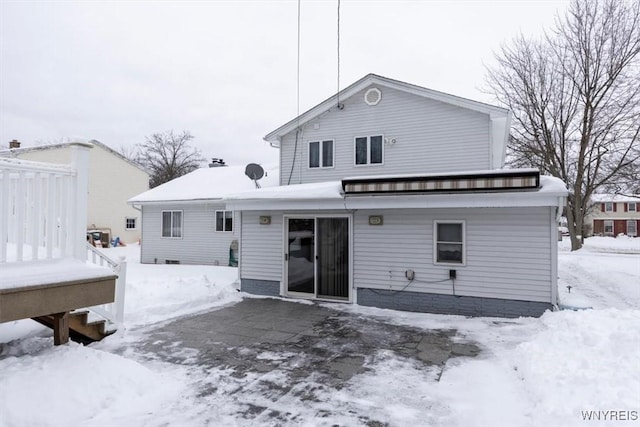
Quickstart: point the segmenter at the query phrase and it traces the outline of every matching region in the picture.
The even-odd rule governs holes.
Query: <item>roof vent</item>
[[[380,102],[381,98],[381,93],[379,89],[375,88],[370,88],[372,89],[367,90],[364,96],[364,99],[367,105],[372,106],[376,105]]]
[[[209,168],[225,166],[227,166],[223,159],[221,158],[212,158],[212,162],[210,163],[209,164]]]

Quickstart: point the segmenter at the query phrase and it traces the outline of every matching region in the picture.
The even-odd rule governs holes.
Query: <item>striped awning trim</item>
[[[539,171],[515,174],[508,173],[467,176],[446,176],[422,177],[376,178],[367,180],[355,178],[343,180],[343,188],[346,194],[363,193],[397,193],[418,192],[422,193],[429,192],[472,192],[503,191],[527,189],[537,189],[540,185],[540,176]]]

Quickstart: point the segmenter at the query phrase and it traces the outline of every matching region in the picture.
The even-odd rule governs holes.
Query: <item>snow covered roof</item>
[[[245,175],[245,166],[218,166],[220,167],[201,168],[133,197],[128,200],[128,204],[139,204],[165,202],[175,202],[219,200],[228,194],[243,192],[256,189],[254,182]],[[279,184],[279,175],[278,168],[273,166],[264,166],[265,176],[258,181],[261,187],[271,187]],[[255,192],[266,191],[266,188],[261,188]]]
[[[591,197],[591,201],[595,203],[608,202],[640,202],[640,195],[629,195],[609,194],[602,193],[598,194],[593,194]]]
[[[234,200],[320,200],[343,199],[342,185],[341,181],[330,181],[328,182],[288,185],[289,186],[280,186],[250,191],[228,195],[223,198],[227,201]]]

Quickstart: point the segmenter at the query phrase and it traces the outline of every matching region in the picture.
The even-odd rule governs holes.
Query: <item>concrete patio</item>
[[[286,399],[315,400],[314,390],[319,387],[340,390],[355,376],[368,371],[368,364],[376,355],[386,351],[411,360],[426,370],[434,371],[434,377],[437,381],[448,359],[456,357],[474,357],[481,351],[474,343],[455,338],[456,330],[429,330],[393,325],[372,317],[355,315],[313,303],[301,303],[269,298],[245,298],[242,302],[206,313],[177,320],[150,332],[147,341],[140,344],[139,350],[171,363],[201,366],[203,370],[222,369],[229,373],[224,380],[237,382],[234,389],[239,402],[243,403],[243,389],[249,386],[254,394],[257,388],[264,399],[257,405],[254,398],[246,401],[245,410],[237,416],[254,422],[262,420],[268,424],[282,424],[295,423],[292,415],[272,409],[269,402],[276,402],[286,396]],[[199,392],[202,397],[216,393],[216,388],[206,383]],[[375,426],[378,421],[366,419],[366,414],[363,424]]]

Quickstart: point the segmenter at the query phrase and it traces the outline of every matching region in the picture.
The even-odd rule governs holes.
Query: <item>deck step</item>
[[[85,310],[80,310],[69,313],[69,338],[76,342],[87,344],[97,341],[99,341],[115,331],[107,331],[105,320],[101,320],[89,322],[88,317],[89,312]],[[53,329],[54,319],[52,315],[33,317],[32,319],[43,325]]]

